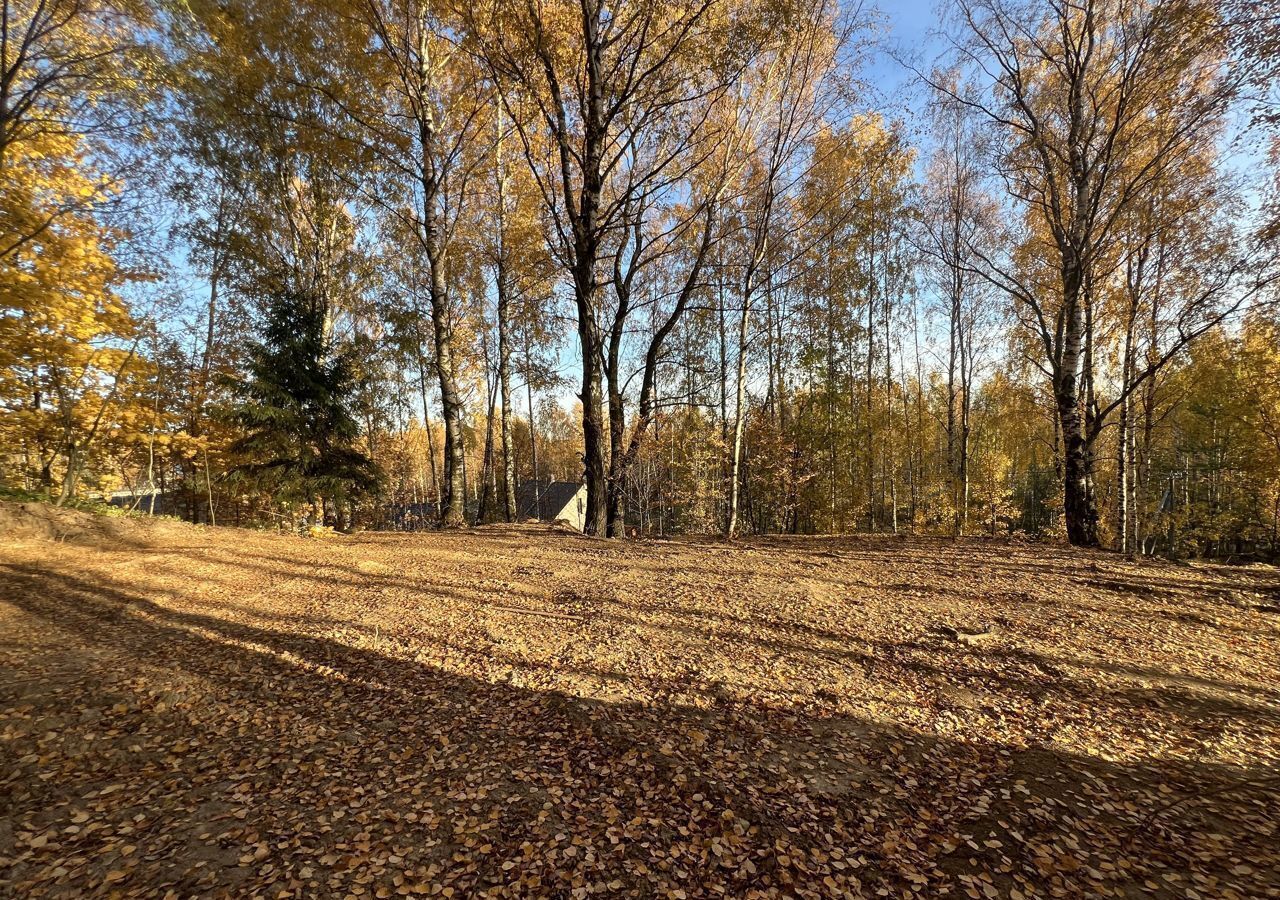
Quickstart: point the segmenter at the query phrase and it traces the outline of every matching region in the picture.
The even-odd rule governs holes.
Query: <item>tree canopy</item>
[[[304,0],[168,3],[7,2],[0,64],[0,483],[68,503],[140,490],[170,497],[166,507],[195,520],[296,522],[319,513],[340,524],[461,526],[515,515],[515,488],[527,480],[581,480],[587,487],[586,529],[593,533],[885,531],[1023,533],[1136,552],[1275,552],[1280,531],[1280,478],[1275,475],[1277,209],[1275,25],[1264,4],[1197,0],[964,0],[938,21],[941,53],[916,69],[907,109],[868,88],[872,63],[889,59],[876,12],[838,0],[565,0],[537,4]]]

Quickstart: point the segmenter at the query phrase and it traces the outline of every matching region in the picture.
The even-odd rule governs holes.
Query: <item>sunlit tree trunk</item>
[[[501,446],[503,473],[503,497],[504,517],[507,522],[513,522],[516,515],[515,475],[512,437],[511,358],[510,320],[511,292],[508,269],[508,254],[506,228],[506,177],[503,154],[503,129],[502,106],[500,102],[496,104],[496,119],[497,137],[495,150],[496,160],[498,247],[496,270],[498,345],[498,374],[501,408]]]

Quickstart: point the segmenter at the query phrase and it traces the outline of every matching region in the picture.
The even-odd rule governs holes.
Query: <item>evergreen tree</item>
[[[232,448],[246,459],[237,469],[272,490],[278,499],[293,504],[318,501],[336,504],[376,488],[379,474],[373,461],[355,445],[360,428],[348,405],[357,387],[348,349],[336,351],[328,331],[325,304],[312,298],[283,291],[269,301],[263,341],[249,348],[248,377],[236,386],[240,401],[233,417],[246,433]]]

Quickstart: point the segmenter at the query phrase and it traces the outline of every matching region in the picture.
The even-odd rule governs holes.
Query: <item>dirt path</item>
[[[0,894],[15,896],[642,896],[1279,897],[1280,621],[1276,570],[1143,563],[1052,548],[906,539],[602,542],[538,527],[494,527],[465,534],[361,535],[314,541],[222,529],[149,525],[49,540],[49,533],[0,540]]]

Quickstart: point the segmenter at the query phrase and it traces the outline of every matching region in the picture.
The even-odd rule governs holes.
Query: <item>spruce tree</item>
[[[326,306],[313,298],[283,291],[268,301],[262,341],[249,347],[247,377],[236,386],[239,400],[233,417],[246,433],[232,448],[245,459],[237,469],[274,493],[278,500],[294,504],[321,501],[336,504],[374,489],[379,481],[375,464],[355,446],[360,428],[348,405],[357,387],[348,349],[335,348],[326,328]]]

